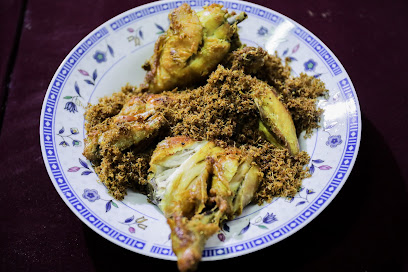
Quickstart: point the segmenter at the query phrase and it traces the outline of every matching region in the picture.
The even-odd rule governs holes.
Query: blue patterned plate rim
[[[103,237],[120,246],[141,254],[158,258],[172,260],[176,259],[169,246],[151,243],[148,240],[132,236],[122,230],[117,229],[105,219],[100,218],[93,210],[88,208],[85,203],[73,189],[65,175],[59,160],[56,139],[55,115],[64,85],[74,69],[83,56],[108,35],[122,29],[135,21],[157,14],[165,13],[183,3],[188,3],[193,7],[201,7],[208,4],[215,3],[223,4],[227,8],[246,12],[251,16],[278,25],[285,21],[289,21],[296,26],[292,33],[306,46],[313,50],[325,65],[345,100],[351,107],[347,108],[347,125],[343,151],[337,166],[320,165],[321,159],[312,160],[313,171],[318,168],[322,170],[335,169],[326,185],[315,198],[294,216],[283,224],[266,232],[243,241],[237,241],[226,246],[221,245],[206,247],[203,253],[203,260],[216,260],[243,255],[264,248],[284,239],[293,234],[310,222],[332,201],[346,181],[356,160],[361,137],[361,114],[357,96],[352,83],[342,64],[324,43],[303,27],[289,18],[277,12],[261,6],[243,1],[193,1],[160,1],[136,7],[114,17],[97,28],[78,43],[62,62],[52,79],[45,95],[40,118],[40,143],[44,161],[49,175],[57,191],[66,204],[85,224]],[[326,144],[331,147],[342,142],[338,137],[329,138]],[[259,221],[268,224],[275,219],[268,213]],[[250,221],[240,232],[246,232],[251,225]],[[312,62],[305,62],[306,69],[316,64]],[[306,195],[315,192],[306,191]],[[262,34],[260,27],[258,34]]]

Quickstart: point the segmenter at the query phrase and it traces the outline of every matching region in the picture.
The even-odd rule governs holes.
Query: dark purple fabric
[[[4,110],[2,101],[7,98],[6,94],[7,90],[6,86],[9,82],[9,75],[14,64],[15,56],[18,50],[17,49],[20,33],[22,18],[21,20],[25,8],[23,0],[16,1],[10,0],[5,0],[0,2],[0,61],[0,104],[0,116]]]
[[[347,182],[333,202],[312,222],[295,234],[281,242],[257,252],[240,257],[216,262],[202,262],[199,271],[243,270],[296,271],[408,271],[407,230],[408,145],[406,140],[408,123],[408,93],[405,81],[408,75],[403,65],[408,64],[407,51],[408,4],[404,1],[327,1],[323,0],[283,1],[265,1],[255,1],[297,21],[319,37],[338,57],[351,77],[360,102],[363,124],[362,141],[357,161]],[[103,0],[99,1],[81,0],[60,1],[42,0],[4,1],[0,4],[1,35],[0,56],[0,94],[8,93],[7,100],[3,99],[5,108],[0,135],[0,254],[2,271],[113,271],[155,271],[159,270],[176,271],[176,263],[142,256],[119,247],[96,234],[80,221],[63,202],[52,184],[44,166],[39,143],[39,119],[43,98],[52,76],[63,59],[84,36],[107,20],[126,10],[147,2],[138,0]],[[5,84],[7,78],[11,79],[9,86]]]

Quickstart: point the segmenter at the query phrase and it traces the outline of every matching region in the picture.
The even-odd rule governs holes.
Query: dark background
[[[294,271],[408,271],[407,225],[408,146],[407,142],[408,112],[407,61],[408,1],[380,1],[274,0],[270,1],[252,1],[277,11],[297,21],[321,39],[341,61],[353,81],[361,106],[363,127],[360,151],[354,168],[346,184],[332,203],[313,221],[293,236],[263,250],[240,257],[221,261],[200,263],[200,271],[245,270]],[[143,256],[117,246],[92,231],[77,218],[64,203],[54,188],[44,166],[39,143],[39,118],[43,99],[52,76],[63,59],[83,37],[104,22],[122,12],[148,2],[140,0],[75,0],[65,1],[43,0],[0,0],[0,125],[0,254],[2,271],[124,271],[159,270],[176,271],[176,263]]]

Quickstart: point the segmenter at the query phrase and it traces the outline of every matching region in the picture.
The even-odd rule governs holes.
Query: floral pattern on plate
[[[134,8],[106,22],[82,40],[68,55],[55,74],[46,93],[40,119],[41,148],[47,170],[54,185],[71,210],[84,222],[100,235],[125,248],[143,254],[164,259],[176,260],[168,239],[169,228],[161,212],[142,195],[132,192],[122,201],[112,199],[103,184],[98,182],[98,178],[89,162],[83,159],[82,152],[84,133],[84,111],[88,102],[94,103],[101,97],[118,91],[128,82],[134,85],[142,82],[144,75],[141,65],[152,54],[154,43],[158,36],[165,32],[168,25],[167,12],[179,5],[180,1],[161,1]],[[203,260],[212,260],[242,255],[273,244],[287,237],[308,223],[324,209],[340,190],[351,170],[357,154],[361,132],[361,120],[358,102],[351,80],[335,56],[318,38],[298,24],[275,11],[243,1],[223,1],[225,7],[232,10],[248,12],[249,17],[238,32],[245,43],[264,45],[285,25],[287,32],[286,36],[279,40],[276,50],[279,56],[288,59],[295,74],[306,73],[324,81],[330,92],[330,100],[323,107],[335,106],[336,114],[324,116],[324,122],[331,125],[323,126],[308,140],[300,139],[302,149],[310,153],[309,173],[313,175],[305,181],[294,198],[281,198],[262,206],[252,205],[245,208],[243,214],[234,220],[225,223],[220,231],[210,239],[203,253]],[[198,9],[215,1],[186,1]]]

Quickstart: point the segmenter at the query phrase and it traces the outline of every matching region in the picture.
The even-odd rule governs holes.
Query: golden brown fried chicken
[[[166,125],[166,121],[162,114],[156,111],[156,108],[167,101],[168,97],[152,94],[142,96],[134,96],[125,104],[120,112],[116,115],[95,126],[89,131],[85,140],[84,156],[91,161],[97,161],[101,156],[101,152],[112,146],[117,147],[120,151],[147,140],[151,139],[158,134],[159,130]]]
[[[251,202],[260,182],[261,174],[259,167],[253,162],[253,158],[249,155],[245,155],[239,150],[232,147],[227,147],[222,153],[218,154],[213,166],[213,174],[211,188],[209,194],[213,201],[215,201],[219,207],[226,205],[227,207],[227,211],[222,219],[232,219],[233,217],[242,213],[243,208]]]
[[[259,167],[254,163],[249,155],[244,154],[236,148],[230,147],[225,149],[215,146],[214,142],[204,141],[196,141],[191,138],[180,136],[166,139],[159,144],[154,152],[150,163],[151,167],[148,181],[151,187],[150,197],[160,208],[163,212],[171,229],[171,237],[173,250],[178,258],[178,266],[181,271],[189,271],[195,269],[201,258],[203,249],[208,238],[218,231],[222,221],[233,218],[241,213],[243,208],[251,201],[260,183],[261,175]]]
[[[205,7],[201,12],[195,13],[188,4],[184,4],[169,14],[170,26],[165,35],[160,36],[155,45],[154,54],[142,67],[148,71],[145,78],[145,83],[141,85],[143,89],[149,92],[156,93],[166,90],[170,90],[176,87],[181,87],[189,85],[196,81],[200,81],[203,77],[207,75],[216,68],[217,64],[221,62],[228,52],[239,44],[237,32],[237,24],[246,18],[246,14],[242,13],[233,18],[234,14],[222,9],[221,5],[215,4]]]
[[[295,77],[291,76],[291,69],[286,61],[285,65],[277,55],[272,55],[260,47],[244,47],[228,54],[222,63],[226,67],[232,70],[239,70],[245,73],[253,76],[267,83],[275,89],[279,96],[279,100],[285,104],[288,110],[291,115],[298,135],[306,129],[306,136],[310,136],[313,129],[319,127],[318,123],[323,110],[316,108],[316,99],[320,96],[326,95],[328,91],[325,87],[324,83],[318,79],[308,75],[301,73],[299,77]],[[269,136],[273,135],[267,135],[266,137],[272,144],[275,141]],[[261,126],[264,124],[260,124],[260,130],[265,134],[264,132],[269,133]]]
[[[283,146],[287,148],[293,156],[299,153],[299,145],[295,127],[291,116],[284,104],[280,101],[274,88],[259,80],[257,82],[253,87],[253,99],[260,113],[261,121],[259,128],[269,142],[278,146]]]
[[[281,91],[285,84],[285,81],[290,78],[290,67],[283,65],[277,56],[269,55],[263,48],[245,47],[230,53],[223,63],[232,70],[238,70],[251,75],[256,75],[257,79],[254,79],[252,87],[252,97],[259,111],[261,119],[259,122],[259,130],[264,136],[266,140],[278,147],[287,147],[292,155],[299,153],[299,147],[296,130],[291,114],[282,102],[280,98],[277,90]]]

